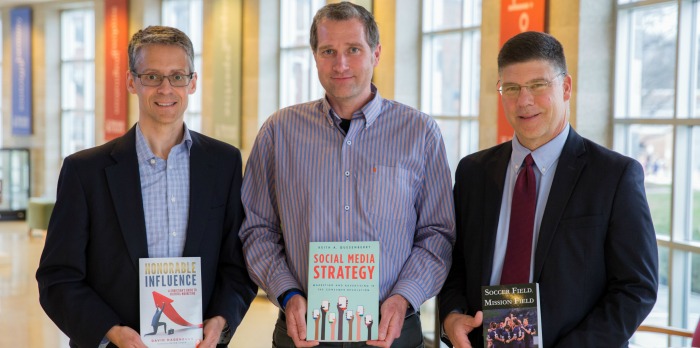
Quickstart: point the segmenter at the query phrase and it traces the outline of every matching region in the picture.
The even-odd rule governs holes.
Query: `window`
[[[453,176],[460,159],[478,149],[478,126],[481,34],[481,0],[422,0],[422,55],[421,78],[421,110],[432,116],[439,126],[444,139],[449,165]],[[446,347],[440,341],[435,299],[431,299],[421,306],[422,315],[421,319],[425,338],[440,347]]]
[[[2,109],[2,98],[0,98],[0,148],[4,147],[3,146],[2,138],[3,132],[3,119],[1,111]],[[2,47],[0,47],[0,68],[2,65]],[[0,15],[0,37],[2,37],[2,31],[1,33],[2,25],[2,19]],[[0,81],[2,81],[2,70],[4,69],[0,69]],[[2,93],[2,87],[0,83],[0,96]],[[0,188],[0,194],[1,192],[1,186]]]
[[[280,94],[279,104],[280,108],[321,98],[324,92],[316,73],[315,64],[309,42],[309,30],[316,11],[326,4],[324,0],[281,0],[280,19]]]
[[[163,0],[162,5],[162,21],[163,25],[177,28],[186,33],[192,42],[194,50],[194,61],[195,71],[198,75],[197,88],[194,94],[189,96],[188,107],[185,112],[184,119],[186,124],[189,129],[200,132],[202,125],[202,85],[201,80],[202,76],[202,57],[203,25],[203,4],[202,0]]]
[[[453,174],[460,159],[478,149],[478,126],[481,36],[480,30],[481,20],[481,0],[424,0],[423,4],[421,102],[421,109],[433,117],[439,125],[444,138],[450,167]]]
[[[91,8],[61,11],[61,61],[60,65],[61,73],[61,156],[65,157],[77,151],[95,146],[95,95],[94,48],[95,37],[94,12]]]
[[[659,293],[657,303],[645,323],[694,329],[700,318],[700,89],[700,4],[692,0],[661,0],[657,1],[619,0],[617,6],[617,32],[614,111],[614,149],[638,160],[644,168],[646,193],[655,227],[659,249]],[[641,333],[634,336],[632,342],[644,346],[688,346],[690,341],[656,334]]]

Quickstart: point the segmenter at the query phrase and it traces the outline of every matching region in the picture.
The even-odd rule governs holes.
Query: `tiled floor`
[[[59,348],[68,347],[68,340],[45,314],[39,305],[37,284],[34,276],[44,242],[44,233],[35,230],[34,237],[29,238],[25,222],[0,222],[0,347]],[[268,339],[261,343],[250,342],[260,342],[261,338],[271,338],[278,310],[266,298],[258,296],[235,335],[229,347],[270,347]]]

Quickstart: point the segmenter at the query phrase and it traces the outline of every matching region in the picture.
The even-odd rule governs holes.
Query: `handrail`
[[[639,332],[651,332],[677,336],[692,338],[694,332],[691,330],[668,326],[648,325],[640,325],[637,330]]]

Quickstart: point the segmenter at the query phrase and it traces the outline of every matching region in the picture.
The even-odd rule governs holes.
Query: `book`
[[[143,342],[149,347],[194,347],[203,339],[201,273],[200,257],[180,257],[178,258],[143,258],[139,259],[140,317],[140,334]]]
[[[489,286],[482,286],[483,324],[484,347],[496,347],[513,342],[522,341],[522,347],[541,347],[542,338],[539,293],[538,283]]]
[[[311,242],[309,249],[309,268],[307,301],[308,305],[307,320],[307,340],[315,340],[327,342],[350,342],[377,339],[377,329],[374,323],[379,317],[379,241],[369,242]]]

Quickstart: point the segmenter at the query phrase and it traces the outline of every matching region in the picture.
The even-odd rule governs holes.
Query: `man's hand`
[[[443,324],[444,326],[444,331],[455,348],[471,348],[472,346],[469,341],[467,336],[473,329],[482,325],[483,315],[482,311],[478,311],[474,317],[468,315],[456,313],[450,313],[445,319]]]
[[[307,304],[306,300],[303,296],[296,294],[289,299],[286,305],[285,311],[287,327],[287,333],[292,339],[296,347],[311,347],[316,346],[320,343],[317,341],[306,341],[306,324],[305,317],[307,309]]]
[[[378,333],[377,340],[366,341],[368,345],[380,347],[391,347],[394,340],[400,336],[409,303],[403,296],[396,294],[385,300],[380,309],[381,318]]]
[[[107,332],[106,336],[109,341],[115,345],[121,348],[148,348],[142,341],[140,336],[138,332],[127,326],[121,326],[115,325]]]
[[[216,316],[204,321],[203,331],[203,335],[204,339],[195,347],[199,348],[215,348],[220,338],[222,331],[226,324],[226,319],[221,316]]]

